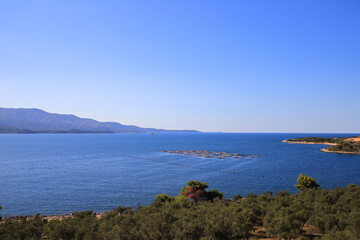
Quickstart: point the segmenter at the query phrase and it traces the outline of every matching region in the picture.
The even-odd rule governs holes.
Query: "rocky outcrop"
[[[176,154],[189,155],[193,155],[199,157],[212,158],[223,159],[228,158],[232,158],[239,159],[245,157],[254,158],[258,158],[258,156],[250,155],[241,155],[237,153],[218,152],[214,151],[193,150],[192,150],[163,150],[160,152]]]

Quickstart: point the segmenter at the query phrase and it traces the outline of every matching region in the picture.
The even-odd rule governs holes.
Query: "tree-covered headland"
[[[182,188],[178,196],[169,196],[165,194],[158,194],[153,203],[148,206],[138,206],[136,210],[126,207],[119,207],[98,217],[91,211],[76,212],[73,216],[65,219],[48,221],[37,215],[30,219],[23,218],[18,221],[9,219],[0,224],[0,239],[10,240],[15,239],[92,239],[96,240],[131,239],[155,239],[153,240],[168,239],[259,239],[269,238],[274,239],[306,239],[351,240],[360,239],[360,187],[350,183],[347,188],[338,188],[329,190],[321,189],[314,178],[301,174],[295,186],[300,192],[293,194],[283,191],[274,194],[267,192],[258,195],[248,194],[244,199],[239,195],[234,196],[233,199],[224,199],[222,193],[215,190],[207,191],[208,186],[206,182],[190,181]]]
[[[348,153],[356,154],[360,154],[360,135],[356,136],[348,138],[349,137],[343,138],[332,138],[310,137],[304,137],[286,140],[285,142],[292,143],[306,143],[327,144],[333,144],[333,145],[324,149],[327,152]]]

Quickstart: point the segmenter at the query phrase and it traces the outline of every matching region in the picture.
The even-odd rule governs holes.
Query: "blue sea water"
[[[298,137],[311,136],[327,137],[336,136],[351,136],[355,134],[279,134],[186,133],[182,134],[70,134],[7,134],[0,135],[0,204],[3,208],[0,213],[1,216],[44,214],[67,214],[77,211],[93,209],[96,213],[111,210],[120,205],[134,207],[138,204],[147,205],[153,201],[156,194],[163,193],[176,196],[188,180],[206,181],[211,188],[216,188],[229,198],[236,194],[261,193],[265,191],[277,192],[284,189],[292,193],[297,191],[294,185],[299,174],[303,173],[316,178],[318,183],[324,188],[346,187],[348,183],[360,184],[360,155],[344,155],[319,152],[323,145],[287,144],[280,140]],[[192,150],[192,149],[235,153],[260,156],[257,158],[248,158],[236,159],[232,158],[218,159],[173,154],[159,152],[163,150]]]

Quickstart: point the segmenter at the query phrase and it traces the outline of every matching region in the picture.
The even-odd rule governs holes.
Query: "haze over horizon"
[[[38,108],[51,113],[71,114],[100,121],[111,121],[123,124],[166,129],[191,129],[208,132],[242,132],[359,133],[360,112],[358,108],[360,101],[360,26],[360,1],[303,1],[299,2],[279,1],[230,1],[226,3],[213,1],[153,1],[149,2],[133,1],[38,1],[4,1],[0,5],[0,108]]]

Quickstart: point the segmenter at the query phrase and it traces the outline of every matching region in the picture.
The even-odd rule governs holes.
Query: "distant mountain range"
[[[80,118],[74,115],[50,113],[34,108],[30,109],[18,108],[0,108],[0,133],[156,133],[195,132],[199,132],[194,130],[170,130],[150,128],[143,128],[131,125],[125,125],[115,122],[100,122],[92,119],[84,118]]]

